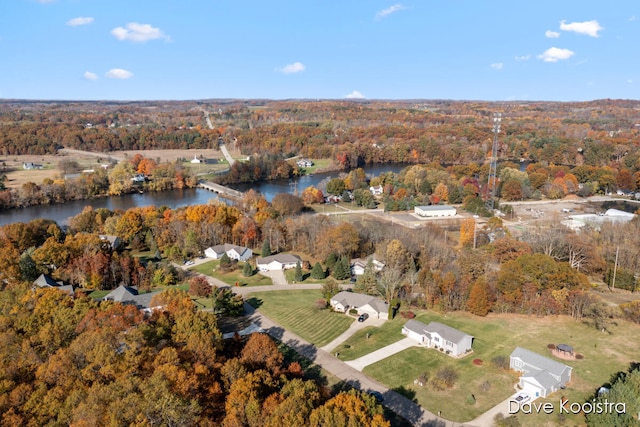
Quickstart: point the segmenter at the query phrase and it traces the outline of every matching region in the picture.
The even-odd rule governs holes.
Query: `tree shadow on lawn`
[[[258,309],[263,304],[263,300],[259,298],[255,297],[251,297],[247,299],[246,298],[245,302],[252,306],[254,309]]]
[[[403,396],[408,399],[412,402],[418,404],[418,402],[416,396],[416,392],[403,386],[398,386],[400,387],[393,388],[392,390]]]

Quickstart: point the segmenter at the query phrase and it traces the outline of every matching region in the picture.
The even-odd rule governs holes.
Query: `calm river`
[[[106,208],[110,210],[120,209],[125,210],[133,207],[156,206],[166,206],[173,209],[190,205],[205,204],[211,199],[217,196],[213,193],[200,188],[153,193],[135,194],[91,200],[74,201],[63,204],[40,206],[34,206],[20,209],[0,210],[0,226],[17,222],[27,222],[40,218],[52,219],[60,224],[66,224],[69,218],[74,216],[81,212],[85,206],[91,205],[95,208]],[[308,186],[316,186],[324,179],[337,177],[340,172],[332,172],[301,177],[293,181],[283,180],[229,186],[242,191],[246,191],[252,188],[261,193],[270,201],[277,193],[292,193],[297,190],[300,194]],[[372,165],[365,168],[367,175],[376,176],[388,171],[398,172],[408,165],[404,164],[391,164],[389,165]]]

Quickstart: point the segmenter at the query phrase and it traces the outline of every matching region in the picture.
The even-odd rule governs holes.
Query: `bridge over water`
[[[207,190],[214,192],[218,194],[222,197],[232,199],[240,199],[243,197],[244,193],[237,190],[232,189],[216,183],[208,181],[199,181],[198,186]]]

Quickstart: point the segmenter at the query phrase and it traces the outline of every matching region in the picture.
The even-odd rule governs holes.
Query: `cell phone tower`
[[[493,141],[490,162],[490,167],[488,177],[488,190],[489,194],[486,203],[486,208],[493,213],[494,207],[494,203],[496,191],[497,160],[498,142],[498,134],[500,130],[501,121],[502,117],[501,113],[494,113],[493,118]]]

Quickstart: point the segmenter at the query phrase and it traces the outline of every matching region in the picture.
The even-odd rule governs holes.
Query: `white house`
[[[414,209],[414,213],[422,217],[452,217],[456,215],[456,210],[454,207],[446,205],[430,205],[426,206],[416,206]]]
[[[299,159],[296,163],[298,166],[303,168],[306,167],[310,167],[314,165],[313,161],[312,161],[308,159]]]
[[[335,311],[346,312],[351,309],[356,309],[358,314],[367,314],[373,318],[387,320],[388,318],[389,305],[385,302],[373,296],[345,291],[341,291],[330,299],[330,304]]]
[[[448,354],[455,357],[463,355],[470,351],[474,337],[451,327],[438,322],[432,322],[428,325],[413,319],[406,322],[402,329],[402,334],[417,341],[421,345],[438,349],[441,349]]]
[[[38,164],[31,162],[23,162],[23,169],[28,170],[39,169],[43,169],[43,165],[42,164]]]
[[[534,397],[546,397],[550,394],[566,386],[571,379],[572,367],[517,346],[510,356],[510,368],[523,373],[518,384],[521,389]]]
[[[369,258],[372,262],[373,271],[378,272],[384,268],[385,264],[379,261],[372,255],[364,259],[355,259],[351,260],[351,270],[352,274],[357,276],[359,275],[363,275],[365,271]]]
[[[221,244],[223,245],[218,245],[205,249],[204,253],[206,257],[216,259],[220,259],[225,252],[230,259],[234,259],[240,261],[246,261],[250,259],[253,254],[251,249],[245,247],[229,244]]]
[[[383,187],[382,185],[378,185],[376,186],[372,186],[369,188],[370,192],[375,196],[384,194],[383,193]]]
[[[257,268],[261,271],[265,271],[284,270],[294,268],[298,262],[302,263],[301,258],[295,255],[289,254],[276,254],[264,258],[258,257],[256,261]]]

